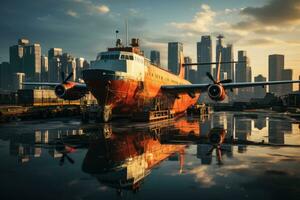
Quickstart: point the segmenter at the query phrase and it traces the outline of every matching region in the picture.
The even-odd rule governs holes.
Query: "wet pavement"
[[[176,120],[152,123],[132,123],[123,119],[115,121],[110,124],[81,124],[80,120],[74,119],[57,119],[38,121],[19,122],[0,125],[0,199],[197,199],[221,199],[225,198],[248,199],[300,199],[300,122],[279,114],[234,112],[218,112],[201,118],[183,117]]]

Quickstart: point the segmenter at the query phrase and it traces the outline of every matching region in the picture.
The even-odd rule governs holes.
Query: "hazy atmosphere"
[[[200,41],[202,35],[208,34],[213,36],[213,47],[215,48],[215,36],[220,33],[225,36],[225,43],[232,43],[236,59],[238,50],[246,50],[253,70],[253,77],[262,72],[267,77],[268,54],[285,54],[285,66],[294,70],[294,80],[298,77],[300,72],[299,68],[300,62],[299,56],[300,44],[300,0],[228,0],[224,1],[212,0],[199,0],[171,1],[119,0],[108,1],[84,0],[62,0],[58,1],[48,0],[33,0],[27,1],[19,0],[1,1],[0,14],[0,62],[7,61],[9,56],[8,47],[17,43],[17,38],[26,37],[32,42],[41,43],[43,54],[47,54],[48,49],[52,47],[59,47],[75,56],[85,57],[89,60],[95,59],[97,53],[114,44],[115,36],[115,30],[120,30],[119,37],[125,38],[125,19],[128,18],[129,30],[129,37],[137,37],[141,39],[141,44],[148,58],[150,49],[156,49],[161,51],[162,66],[167,66],[167,42],[174,41],[181,41],[184,45],[184,52],[186,56],[190,56],[196,61],[196,42]],[[215,49],[212,56],[215,57]]]

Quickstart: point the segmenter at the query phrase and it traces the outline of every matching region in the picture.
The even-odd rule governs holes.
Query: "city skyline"
[[[159,8],[146,1],[100,1],[64,0],[60,2],[60,6],[54,6],[55,2],[45,0],[38,3],[31,1],[16,1],[4,2],[1,11],[1,25],[4,30],[0,33],[1,39],[0,56],[1,62],[8,61],[7,47],[13,45],[16,38],[24,37],[41,44],[46,49],[53,47],[59,47],[73,53],[75,57],[83,56],[90,60],[94,60],[98,52],[105,50],[107,46],[112,46],[115,38],[114,30],[120,30],[119,36],[124,38],[124,17],[127,17],[129,24],[129,37],[140,37],[142,46],[147,56],[152,48],[161,51],[161,60],[162,66],[167,67],[167,43],[173,41],[183,42],[184,48],[184,55],[196,60],[196,42],[200,41],[202,35],[212,35],[212,46],[215,46],[217,34],[225,35],[225,44],[234,43],[234,57],[237,58],[237,50],[246,50],[251,62],[254,76],[261,74],[268,77],[268,54],[285,54],[286,66],[294,70],[293,78],[297,79],[300,73],[299,67],[300,63],[297,52],[300,48],[300,42],[297,36],[300,31],[299,24],[299,1],[293,0],[281,1],[277,0],[263,1],[254,0],[245,2],[243,1],[231,0],[224,2],[215,0],[211,1],[178,1],[171,5],[164,1],[159,2],[161,6]],[[189,12],[180,12],[183,8]],[[215,60],[214,50],[212,59]],[[274,11],[278,15],[273,15]],[[22,16],[22,22],[19,21]]]

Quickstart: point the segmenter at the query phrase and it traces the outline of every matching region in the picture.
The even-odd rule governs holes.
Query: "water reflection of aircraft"
[[[162,144],[151,135],[150,132],[145,131],[127,132],[129,130],[107,133],[108,128],[104,126],[103,137],[105,139],[93,141],[90,145],[82,166],[83,171],[94,176],[103,184],[117,189],[119,194],[123,189],[130,190],[135,192],[139,190],[140,186],[145,178],[149,175],[151,169],[172,155],[178,153],[180,158],[180,166],[183,166],[183,156],[185,145]]]

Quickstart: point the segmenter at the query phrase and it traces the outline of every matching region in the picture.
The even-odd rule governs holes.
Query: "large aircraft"
[[[221,62],[210,64],[217,64],[217,71],[216,80],[209,72],[207,75],[211,82],[203,84],[194,84],[184,79],[184,67],[190,65],[202,65],[208,63],[199,63],[185,64],[182,53],[180,56],[179,65],[179,72],[177,75],[151,63],[144,55],[139,46],[139,39],[133,38],[130,46],[123,46],[120,39],[117,40],[116,46],[98,54],[96,59],[89,69],[83,70],[83,77],[84,83],[78,83],[69,81],[73,74],[71,73],[65,78],[62,72],[62,83],[52,83],[24,82],[25,85],[48,86],[55,87],[55,92],[58,97],[67,100],[74,100],[79,99],[85,95],[87,91],[91,92],[98,102],[102,120],[106,122],[110,121],[113,115],[121,115],[130,116],[134,112],[146,112],[150,110],[168,109],[172,110],[176,114],[184,112],[190,106],[196,103],[199,97],[202,92],[207,92],[209,97],[215,101],[223,101],[226,96],[226,91],[238,88],[282,84],[299,83],[300,80],[272,81],[266,82],[246,82],[234,83],[231,79],[220,80],[220,66]],[[226,64],[232,62],[222,62]]]

